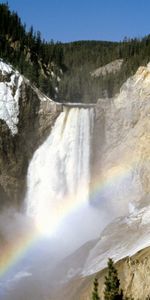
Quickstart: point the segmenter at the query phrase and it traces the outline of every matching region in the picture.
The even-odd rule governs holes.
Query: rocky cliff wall
[[[26,183],[27,168],[34,151],[46,137],[49,133],[57,117],[62,110],[62,105],[56,103],[43,95],[40,91],[30,84],[30,82],[22,76],[10,66],[5,64],[1,60],[0,65],[0,206],[7,203],[10,204],[18,204],[23,199]],[[20,85],[17,84],[20,80]]]
[[[123,288],[124,294],[126,296],[130,299],[134,298],[135,300],[139,299],[144,300],[150,295],[150,278],[149,274],[150,266],[149,267],[150,261],[150,249],[149,247],[140,251],[132,257],[127,257],[121,260],[116,264],[116,268],[118,272],[118,276],[120,280],[121,288]],[[63,288],[63,292],[64,291],[62,296],[60,296],[60,299],[66,299],[65,297],[68,295],[70,296],[67,299],[76,300],[76,299],[83,300],[90,300],[92,293],[94,276],[89,276],[91,277],[77,279],[71,282]],[[105,269],[100,272],[94,275],[98,278],[99,288],[99,294],[102,300],[104,299],[103,295],[104,287],[105,276],[107,275],[107,269]]]
[[[92,205],[100,208],[100,218],[104,217],[104,221],[109,225],[101,232],[99,237],[87,252],[85,244],[78,254],[74,253],[73,263],[69,260],[68,268],[63,275],[64,281],[64,285],[57,289],[56,296],[52,295],[51,299],[72,300],[80,299],[85,300],[91,299],[91,294],[92,284],[95,274],[99,279],[101,297],[102,293],[106,266],[108,257],[112,257],[117,264],[122,286],[128,296],[132,295],[136,299],[146,299],[147,295],[150,295],[150,287],[149,265],[150,255],[149,248],[144,249],[150,245],[150,207],[149,203],[150,197],[150,161],[149,157],[150,149],[150,67],[148,63],[148,66],[139,68],[136,74],[132,77],[123,85],[119,94],[115,98],[106,100],[100,99],[95,108],[95,123],[94,134],[92,138],[92,156],[91,167],[92,171],[91,190],[91,195],[90,200]],[[81,257],[86,251],[86,259]],[[75,261],[80,261],[79,265],[75,266]]]
[[[100,99],[95,108],[95,123],[94,134],[92,138],[92,170],[91,191],[95,190],[97,192],[91,194],[91,204],[101,208],[108,212],[107,217],[108,221],[115,217],[122,215],[126,215],[124,219],[118,219],[106,229],[100,237],[88,251],[87,257],[80,272],[75,272],[77,277],[70,279],[65,288],[71,299],[89,299],[90,285],[93,279],[94,274],[101,270],[105,254],[105,260],[107,260],[106,253],[110,256],[112,248],[117,255],[117,260],[128,255],[129,243],[133,246],[138,241],[138,250],[131,247],[135,252],[143,248],[145,244],[148,245],[149,237],[149,217],[150,207],[148,206],[150,189],[150,162],[149,158],[150,148],[150,64],[146,67],[141,67],[133,77],[129,78],[122,87],[119,95],[112,99],[105,100]],[[26,181],[27,168],[33,153],[46,137],[49,133],[57,117],[63,109],[62,105],[53,102],[42,94],[23,77],[9,66],[4,65],[0,62],[0,200],[0,204],[7,203],[19,204],[24,196]],[[122,283],[127,293],[132,293],[136,299],[138,292],[142,300],[149,292],[149,279],[144,277],[149,271],[147,259],[145,255],[140,263],[136,263],[129,264],[130,259],[121,267],[120,276],[123,278]],[[63,295],[61,290],[61,299],[67,299]],[[142,289],[139,284],[142,279]],[[78,279],[82,275],[82,280]]]
[[[96,117],[94,141],[94,157],[92,165],[93,178],[101,184],[107,186],[107,189],[100,190],[100,192],[95,200],[98,203],[101,197],[110,203],[111,203],[111,199],[117,203],[115,204],[124,203],[124,207],[120,206],[120,210],[131,209],[139,205],[144,205],[145,201],[149,201],[150,185],[150,162],[149,158],[150,148],[150,64],[146,67],[140,67],[135,75],[127,80],[127,81],[122,87],[119,95],[112,99],[105,100],[101,99],[98,102],[96,108]],[[126,198],[128,202],[124,202]]]
[[[117,265],[122,286],[127,296],[132,296],[136,299],[145,299],[150,293],[150,287],[149,265],[150,255],[149,248],[145,248],[149,243],[149,238],[150,208],[149,204],[150,198],[150,161],[149,157],[150,149],[150,63],[145,67],[140,67],[135,75],[127,80],[122,87],[119,94],[115,98],[106,100],[107,102],[102,99],[98,101],[95,112],[96,116],[94,139],[93,143],[94,151],[94,156],[92,162],[93,181],[91,184],[92,189],[96,182],[97,191],[91,200],[98,206],[107,210],[109,219],[123,215],[124,217],[116,219],[103,231],[95,245],[89,252],[80,280],[76,277],[73,282],[70,281],[66,287],[67,291],[75,285],[76,291],[72,289],[72,295],[69,299],[79,299],[86,300],[90,299],[93,278],[96,273],[99,278],[100,290],[101,298],[103,288],[106,262],[109,256],[116,261],[124,257],[128,257],[119,261]],[[133,256],[139,249],[144,249]],[[100,203],[104,203],[103,207]],[[104,270],[99,273],[103,268]]]
[[[138,205],[142,205],[149,200],[150,184],[150,164],[149,160],[150,142],[150,125],[149,121],[150,111],[150,64],[146,67],[141,67],[133,77],[129,78],[122,87],[119,95],[112,99],[99,99],[95,109],[95,126],[94,135],[92,141],[92,177],[91,188],[98,182],[100,186],[105,186],[108,188],[99,188],[98,192],[92,199],[93,204],[99,206],[99,202],[103,202],[114,209],[115,204],[119,205],[119,214],[124,214],[125,211],[132,210]],[[0,61],[0,167],[0,179],[1,199],[12,197],[16,201],[20,200],[21,193],[24,189],[28,163],[31,158],[34,151],[47,136],[56,118],[63,109],[62,105],[54,102],[43,95],[39,90],[34,87],[22,76],[10,66]]]

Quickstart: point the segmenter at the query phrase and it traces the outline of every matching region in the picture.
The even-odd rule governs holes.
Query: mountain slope
[[[3,58],[6,62],[10,63],[15,67],[26,77],[50,97],[56,98],[57,94],[57,90],[60,78],[62,75],[62,61],[63,55],[61,47],[58,45],[56,46],[53,42],[47,43],[42,39],[39,31],[35,32],[32,26],[27,32],[26,25],[22,23],[20,18],[16,12],[11,12],[8,5],[3,3],[4,4],[0,4],[0,57]]]
[[[136,71],[139,66],[147,64],[150,59],[150,36],[148,35],[141,39],[126,39],[121,42],[97,41],[78,41],[69,43],[65,43],[43,40],[39,31],[35,31],[32,26],[29,30],[26,30],[26,24],[23,25],[17,13],[11,12],[7,4],[0,4],[0,57],[11,64],[18,69],[20,73],[26,77],[39,88],[48,96],[59,102],[74,102],[95,103],[100,96],[105,98],[114,96],[119,90],[123,82]],[[99,77],[90,76],[97,69],[103,68],[107,70],[107,64],[112,64],[114,60],[124,61],[117,72],[101,72]]]
[[[9,65],[0,60],[0,136],[1,134],[0,143],[0,191],[1,201],[0,205],[5,204],[6,206],[6,198],[9,205],[19,201],[22,199],[25,187],[27,168],[33,153],[38,146],[49,133],[52,126],[56,118],[62,109],[61,105],[54,102],[43,94],[24,77],[10,65]]]

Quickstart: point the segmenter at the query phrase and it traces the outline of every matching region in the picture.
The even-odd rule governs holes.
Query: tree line
[[[133,75],[140,65],[146,65],[150,60],[150,34],[141,39],[137,38],[132,39],[126,38],[122,41],[118,42],[98,41],[80,41],[68,43],[55,42],[51,39],[50,41],[45,41],[41,36],[40,32],[34,30],[32,25],[28,31],[26,24],[22,24],[21,20],[16,12],[10,11],[8,3],[4,4],[0,4],[0,57],[15,67],[43,92],[48,96],[57,101],[62,102],[96,102],[98,98],[108,98],[114,96],[119,90],[121,85],[129,76]],[[116,59],[123,59],[121,70],[115,73],[109,73],[104,76],[92,77],[91,72],[98,68],[107,64]]]
[[[9,8],[8,3],[4,4],[0,4],[0,57],[7,62],[12,64],[15,67],[25,76],[33,83],[38,87],[47,95],[54,98],[56,93],[55,87],[57,86],[57,80],[58,76],[61,76],[61,70],[63,62],[63,52],[61,48],[58,43],[55,44],[52,40],[48,43],[41,38],[41,34],[39,31],[35,32],[32,25],[28,31],[26,28],[26,24],[22,24],[21,20],[16,12],[11,12]]]

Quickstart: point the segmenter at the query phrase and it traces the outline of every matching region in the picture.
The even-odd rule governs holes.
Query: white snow
[[[2,73],[2,75],[9,74],[10,76],[10,81],[0,82],[0,119],[5,121],[8,126],[10,129],[13,135],[17,134],[18,130],[17,125],[19,121],[18,117],[19,115],[19,103],[20,89],[22,82],[23,78],[19,73],[18,71],[14,71],[11,66],[1,61],[0,62],[0,70]]]
[[[11,74],[13,71],[12,67],[9,65],[0,60],[0,70],[2,73],[2,75]]]

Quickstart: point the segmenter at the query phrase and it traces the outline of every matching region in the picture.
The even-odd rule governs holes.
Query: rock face
[[[150,249],[149,247],[145,249],[140,251],[133,256],[125,258],[116,263],[116,267],[118,272],[118,276],[120,280],[121,285],[122,289],[123,287],[124,295],[130,298],[134,297],[134,299],[147,299],[150,293],[150,280],[149,273],[150,253]],[[64,287],[63,291],[63,295],[55,299],[66,299],[67,294],[72,296],[68,299],[90,300],[91,298],[94,277],[90,276],[85,278],[77,278]],[[106,267],[105,269],[95,275],[98,279],[99,287],[99,294],[101,299],[103,299],[103,293],[105,277],[107,273]]]
[[[148,263],[150,258],[150,254],[149,250],[143,250],[141,255],[136,253],[146,247],[150,246],[150,208],[149,204],[150,188],[150,162],[149,158],[150,146],[150,64],[146,67],[140,67],[135,75],[127,80],[127,81],[122,87],[119,95],[112,99],[104,100],[100,98],[95,109],[95,129],[93,138],[92,165],[91,200],[91,205],[97,206],[100,210],[100,218],[103,218],[104,225],[110,223],[102,232],[100,236],[95,243],[88,251],[87,257],[83,264],[80,262],[82,269],[73,267],[74,265],[69,264],[64,276],[67,282],[60,291],[53,299],[66,299],[70,300],[77,299],[90,299],[91,295],[91,288],[93,279],[97,272],[100,279],[101,292],[103,287],[105,271],[101,271],[106,267],[108,258],[112,257],[116,262],[121,259],[119,263],[119,275],[122,281],[123,287],[127,295],[131,295],[136,299],[145,299],[150,292],[149,286],[150,280]],[[86,244],[80,251],[80,258],[86,251]],[[79,252],[76,259],[74,253],[74,260],[79,261]],[[70,269],[72,273],[70,277]]]
[[[93,161],[93,182],[91,185],[92,189],[96,187],[95,191],[91,200],[109,214],[104,216],[110,220],[114,217],[122,216],[113,221],[102,233],[95,246],[91,250],[83,269],[82,276],[92,275],[105,267],[108,257],[112,257],[116,261],[124,257],[132,255],[138,251],[150,245],[149,242],[150,208],[149,204],[150,196],[150,162],[149,158],[150,148],[150,63],[145,67],[140,67],[135,75],[127,80],[122,87],[119,95],[112,99],[108,99],[107,103],[100,99],[96,108],[96,117],[94,143],[95,157]],[[144,269],[145,261],[139,265],[132,266],[136,273],[132,282],[129,284],[129,276],[125,280],[125,290],[130,285],[130,289],[132,294],[135,299],[139,298],[142,299],[146,296],[146,291],[150,294],[146,287],[149,282],[149,277],[145,280]],[[139,285],[140,279],[143,275],[143,282]],[[148,271],[148,265],[145,269],[146,275]],[[100,203],[104,203],[102,207]],[[130,270],[126,272],[129,274]]]
[[[104,66],[97,69],[91,73],[91,76],[95,77],[104,76],[108,74],[115,73],[119,71],[120,71],[121,67],[123,63],[123,59],[118,59],[109,63]]]
[[[82,246],[79,250],[75,252],[73,256],[68,257],[63,264],[58,267],[59,275],[61,279],[60,283],[62,284],[55,294],[53,295],[52,299],[59,299],[63,300],[67,298],[69,300],[81,299],[90,300],[91,298],[91,290],[94,278],[96,275],[99,279],[100,295],[103,300],[103,295],[104,279],[106,274],[107,260],[111,257],[117,263],[116,266],[119,272],[119,277],[121,281],[121,285],[124,291],[127,296],[132,296],[136,299],[145,299],[150,293],[149,260],[150,262],[150,205],[143,208],[138,210],[137,210],[125,217],[118,218],[105,228],[98,239]],[[57,277],[57,284],[59,281],[59,277]]]
[[[34,151],[50,132],[55,120],[62,109],[62,105],[57,104],[43,95],[40,91],[30,84],[30,82],[22,76],[10,66],[1,61],[0,62],[0,206],[4,202],[10,204],[18,204],[22,199],[25,187],[25,181],[28,165]]]
[[[96,109],[96,117],[94,143],[94,154],[95,158],[93,163],[94,185],[95,183],[99,184],[98,193],[93,201],[97,201],[97,205],[101,198],[105,199],[105,206],[107,202],[109,202],[109,206],[114,203],[120,205],[120,211],[124,212],[125,211],[132,210],[139,205],[142,206],[149,200],[150,186],[150,161],[149,159],[150,147],[150,73],[150,64],[146,67],[141,67],[134,76],[128,79],[127,81],[122,87],[119,95],[113,99],[108,99],[108,101],[99,100]]]

